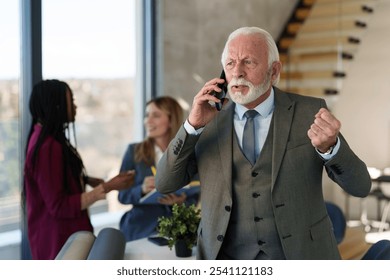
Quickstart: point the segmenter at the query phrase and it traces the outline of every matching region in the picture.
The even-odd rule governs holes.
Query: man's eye
[[[245,60],[245,62],[244,62],[247,67],[251,69],[255,68],[257,64],[253,61],[251,60]]]
[[[228,69],[232,69],[234,66],[234,61],[230,61],[226,63],[226,68]]]

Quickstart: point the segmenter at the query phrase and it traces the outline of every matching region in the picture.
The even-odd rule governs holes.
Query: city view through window
[[[0,210],[0,233],[19,228],[20,190],[20,186],[21,182],[20,178],[19,161],[21,150],[19,146],[20,137],[19,126],[19,89],[20,61],[19,6],[18,1],[14,1],[0,0],[0,41],[0,59],[2,67],[0,67]]]
[[[92,176],[108,179],[118,173],[123,155],[128,143],[133,142],[136,137],[133,132],[135,79],[135,1],[121,0],[110,1],[106,0],[42,0],[42,45],[43,79],[59,79],[68,83],[73,91],[77,110],[75,131],[77,143],[74,143],[81,155],[88,174]],[[19,1],[0,0],[0,60],[2,65],[0,72],[0,233],[20,229],[20,190],[22,182],[20,175],[20,156],[25,147],[20,147],[19,98],[20,54],[20,16]],[[91,208],[91,213],[102,211],[114,211],[127,208],[117,202],[116,193],[110,193],[106,200],[97,203]]]

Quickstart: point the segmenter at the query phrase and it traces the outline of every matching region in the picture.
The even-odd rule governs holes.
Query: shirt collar
[[[158,163],[161,158],[163,154],[163,152],[160,148],[159,146],[155,145],[154,144],[155,158],[155,162]]]
[[[274,90],[272,86],[270,94],[267,99],[254,108],[262,117],[266,117],[267,116],[273,112],[274,104]],[[240,104],[236,104],[235,109],[235,113],[240,118],[238,119],[243,120],[245,112],[248,110],[246,107]]]

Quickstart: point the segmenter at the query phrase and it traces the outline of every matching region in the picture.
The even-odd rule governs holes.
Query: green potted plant
[[[196,245],[197,236],[197,232],[200,220],[200,209],[197,209],[195,205],[186,206],[184,203],[180,205],[174,204],[172,208],[172,216],[167,217],[163,216],[158,219],[158,226],[157,228],[159,235],[168,239],[168,246],[172,251],[172,247],[175,246],[176,255],[179,257],[186,257],[191,256],[193,246]]]

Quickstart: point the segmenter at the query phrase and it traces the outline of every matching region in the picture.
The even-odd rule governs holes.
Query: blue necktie
[[[243,138],[243,150],[245,157],[249,160],[252,165],[254,165],[256,161],[255,144],[255,124],[254,119],[258,114],[258,112],[254,110],[248,110],[245,114],[247,120],[244,127]]]

